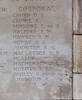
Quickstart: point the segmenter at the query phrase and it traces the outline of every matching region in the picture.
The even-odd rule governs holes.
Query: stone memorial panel
[[[72,99],[72,78],[71,80],[72,74],[72,0],[0,0],[0,100],[52,100],[63,99],[67,100]]]

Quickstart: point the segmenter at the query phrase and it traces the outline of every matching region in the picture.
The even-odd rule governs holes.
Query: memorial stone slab
[[[72,0],[0,0],[0,100],[53,100],[57,100],[63,99],[67,100],[72,99],[72,78],[71,80],[72,74]]]

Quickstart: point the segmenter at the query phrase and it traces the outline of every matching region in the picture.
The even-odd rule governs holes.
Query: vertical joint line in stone
[[[74,50],[73,45],[73,34],[72,36],[72,100],[73,98],[73,69],[74,63],[74,59],[73,48]]]

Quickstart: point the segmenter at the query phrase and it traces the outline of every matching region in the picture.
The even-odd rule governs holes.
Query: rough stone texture
[[[73,87],[74,85],[73,90],[73,94],[74,100],[81,100],[82,98],[82,74],[74,74],[74,79],[73,77],[74,82],[73,80]]]
[[[78,0],[80,1],[80,34],[82,34],[82,0]]]
[[[73,0],[73,33],[76,34],[82,34],[82,0]]]
[[[72,0],[0,0],[0,100],[50,100],[54,99],[55,100],[59,99],[71,100],[72,98],[72,78],[71,80],[72,74]],[[26,13],[28,14],[26,15],[22,15]],[[23,19],[28,18],[25,20]]]
[[[74,58],[74,72],[78,72],[81,73],[82,71],[82,36],[80,35],[74,35],[74,41],[73,39],[74,46],[74,50],[73,48],[74,52],[73,50]]]

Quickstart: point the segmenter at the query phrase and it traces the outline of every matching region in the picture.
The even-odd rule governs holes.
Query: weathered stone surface
[[[76,34],[82,34],[82,0],[73,0],[73,33]]]
[[[73,0],[73,33],[76,34],[80,34],[80,0]]]
[[[73,81],[74,79],[73,84],[73,96],[74,100],[81,100],[82,98],[82,74],[74,74],[74,76]]]
[[[80,4],[80,34],[82,34],[82,0],[79,0]]]
[[[73,51],[74,49],[73,53],[74,57],[74,72],[80,72],[78,73],[82,72],[82,36],[80,35],[74,35],[74,40],[73,41],[74,47]]]
[[[54,99],[55,100],[59,99],[71,100],[72,98],[72,78],[71,80],[72,72],[72,0],[0,0],[0,99],[3,100],[50,100]]]

